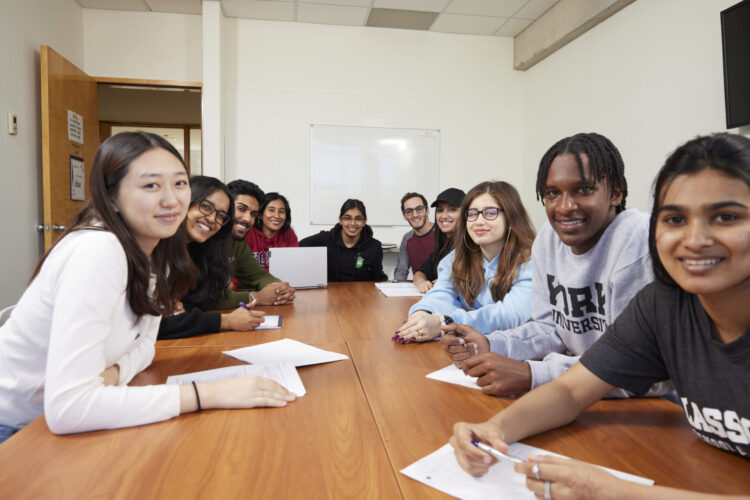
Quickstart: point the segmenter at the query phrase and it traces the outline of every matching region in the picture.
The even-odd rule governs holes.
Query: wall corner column
[[[202,0],[202,33],[203,37],[202,54],[202,72],[203,76],[202,99],[202,149],[203,153],[202,166],[203,174],[224,180],[224,138],[223,115],[223,78],[222,55],[222,27],[224,19],[221,5],[218,0]]]

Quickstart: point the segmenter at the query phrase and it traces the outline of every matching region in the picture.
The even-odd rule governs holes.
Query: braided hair
[[[572,154],[576,159],[581,179],[585,180],[581,155],[585,154],[588,158],[594,183],[606,179],[612,196],[617,189],[622,195],[622,200],[616,208],[616,214],[626,209],[627,183],[624,174],[624,162],[619,151],[609,139],[602,135],[595,133],[580,133],[560,140],[547,150],[540,162],[537,176],[536,189],[537,199],[544,203],[545,186],[551,164],[556,157],[568,154]]]

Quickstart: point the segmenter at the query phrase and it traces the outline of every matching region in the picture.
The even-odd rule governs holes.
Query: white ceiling
[[[374,19],[383,19],[391,26],[403,27],[414,21],[415,25],[429,26],[428,31],[481,35],[514,37],[559,0],[220,0],[226,17],[355,26],[367,26],[371,13]],[[115,10],[168,12],[200,15],[202,11],[201,0],[76,0],[84,8]]]

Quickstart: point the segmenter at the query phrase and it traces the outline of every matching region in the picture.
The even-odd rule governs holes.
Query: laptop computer
[[[316,288],[327,288],[327,247],[284,247],[269,249],[269,272],[274,276],[289,283],[293,287],[297,289]]]

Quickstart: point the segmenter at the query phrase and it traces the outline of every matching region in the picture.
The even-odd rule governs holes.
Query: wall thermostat
[[[8,133],[11,135],[16,135],[17,133],[17,115],[10,113],[7,116],[8,129]]]

